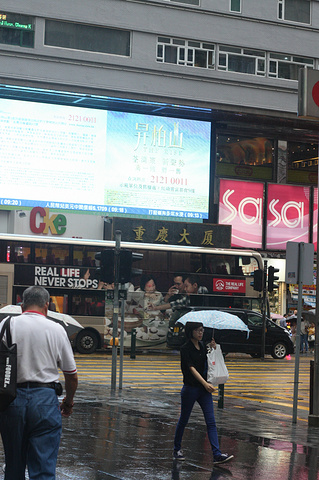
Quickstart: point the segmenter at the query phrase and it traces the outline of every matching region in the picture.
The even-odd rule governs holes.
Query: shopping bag
[[[12,343],[10,328],[10,316],[4,323],[0,335],[0,412],[4,411],[16,397],[17,371],[17,345]],[[5,332],[6,336],[6,342],[5,344],[3,338]]]
[[[207,357],[208,368],[207,379],[208,382],[215,386],[226,383],[229,377],[229,374],[226,366],[224,360],[220,345],[216,343],[216,349],[212,348],[210,352],[208,352]]]

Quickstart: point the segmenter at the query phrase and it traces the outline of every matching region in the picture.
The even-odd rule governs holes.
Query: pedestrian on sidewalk
[[[302,317],[301,316],[300,335],[300,353],[308,353],[308,334],[309,322],[307,321]]]
[[[25,470],[27,465],[30,480],[54,480],[62,427],[61,415],[67,418],[72,412],[74,395],[77,388],[77,371],[71,346],[65,330],[62,326],[46,318],[50,300],[49,292],[41,286],[34,286],[26,289],[23,294],[22,315],[11,318],[10,325],[12,342],[17,344],[17,396],[7,409],[0,414],[0,430],[4,447],[5,457],[5,480],[25,480]],[[59,407],[58,395],[62,395],[62,386],[59,382],[59,367],[64,372],[66,396]]]
[[[204,329],[202,324],[197,322],[187,322],[185,328],[185,334],[188,340],[181,348],[181,368],[183,375],[183,386],[181,392],[181,414],[176,429],[174,441],[174,451],[173,455],[175,460],[186,460],[181,448],[182,437],[192,411],[194,405],[197,400],[204,414],[208,436],[214,456],[213,463],[215,465],[224,463],[232,459],[234,455],[222,454],[220,450],[214,413],[212,393],[215,389],[212,384],[207,382],[207,357],[206,350],[202,342]],[[212,340],[211,347],[216,348],[215,340]]]

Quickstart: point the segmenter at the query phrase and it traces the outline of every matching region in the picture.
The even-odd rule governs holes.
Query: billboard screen
[[[232,239],[231,243],[232,247],[262,248],[262,229],[263,207],[263,183],[228,180],[220,179],[219,210],[219,224],[232,224]]]
[[[25,208],[38,206],[84,213],[88,212],[105,215],[134,215],[170,217],[175,220],[184,219],[200,220],[208,217],[210,165],[210,122],[102,110],[54,104],[48,104],[7,99],[0,99],[0,162],[1,168],[0,187],[0,208]]]
[[[287,241],[296,242],[309,242],[309,227],[310,187],[300,187],[285,185],[281,185],[269,184],[268,189],[267,220],[267,236],[266,249],[276,249],[285,250]]]

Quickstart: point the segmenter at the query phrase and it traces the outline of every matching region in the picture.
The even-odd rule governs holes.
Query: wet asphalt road
[[[127,387],[111,395],[109,386],[93,384],[87,381],[80,383],[73,415],[68,419],[63,419],[63,435],[58,459],[57,480],[103,480],[110,479],[133,480],[211,480],[232,478],[238,480],[319,480],[319,428],[309,428],[305,420],[293,426],[290,419],[285,416],[281,417],[277,406],[264,411],[257,404],[239,404],[236,399],[228,398],[224,409],[218,409],[215,403],[215,413],[222,452],[232,453],[235,457],[233,461],[223,466],[212,468],[212,456],[206,433],[205,425],[200,408],[195,406],[183,439],[183,450],[187,457],[185,462],[173,462],[172,457],[173,437],[179,413],[179,391],[168,393],[159,388],[141,388]],[[1,449],[0,461],[4,460]]]

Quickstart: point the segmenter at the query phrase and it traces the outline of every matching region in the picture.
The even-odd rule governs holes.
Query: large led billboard
[[[208,217],[210,165],[210,122],[85,108],[54,104],[48,104],[7,99],[0,99],[0,196],[1,208],[23,208],[39,206],[70,211],[89,212],[105,215],[131,215],[168,217],[175,220],[182,219],[202,220]]]

